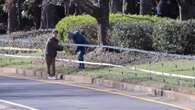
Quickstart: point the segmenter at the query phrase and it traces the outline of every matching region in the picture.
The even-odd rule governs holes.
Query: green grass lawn
[[[33,59],[28,59],[16,58],[4,57],[0,57],[0,67],[14,67],[18,68],[31,69],[40,69],[44,67],[45,67],[45,65],[39,64],[33,64]]]
[[[134,83],[138,83],[151,84],[151,82],[157,85],[157,87],[160,83],[165,85],[166,88],[177,86],[188,86],[193,87],[195,83],[195,81],[188,79],[175,78],[173,77],[161,76],[143,72],[137,71],[130,69],[132,66],[130,65],[125,68],[110,68],[106,67],[104,68],[88,68],[84,70],[79,70],[74,68],[76,67],[67,67],[63,69],[62,70],[64,74],[67,74],[84,75],[99,78],[109,79],[114,80],[127,82]],[[195,76],[193,66],[194,68],[194,61],[184,60],[179,60],[177,61],[166,61],[153,64],[146,64],[136,65],[137,68],[140,68],[155,71],[162,72],[166,72],[176,74],[184,75]]]
[[[102,78],[112,80],[127,82],[138,84],[151,85],[159,86],[159,84],[163,85],[164,88],[169,88],[167,89],[177,86],[193,87],[195,83],[195,81],[186,79],[175,78],[162,76],[155,75],[138,71],[132,70],[130,65],[125,68],[113,68],[109,67],[89,68],[84,69],[86,70],[81,70],[75,67],[67,65],[63,65],[65,66],[58,66],[56,69],[57,73],[69,74],[80,75],[89,76],[97,78]],[[183,60],[179,60],[177,61],[166,61],[153,64],[146,64],[136,65],[137,68],[147,69],[149,70],[158,71],[162,71],[170,73],[178,74],[195,76],[194,74],[194,70],[193,68],[195,63],[193,61]],[[38,69],[45,70],[46,68],[45,63],[44,65],[37,63],[39,64],[34,64],[32,63],[33,59],[24,59],[5,57],[0,57],[0,67],[14,67],[28,69]]]
[[[137,65],[138,68],[140,68],[154,71],[163,72],[176,74],[187,75],[191,76],[195,76],[195,61],[189,60],[176,60],[174,61],[165,61],[157,63],[147,64]]]
[[[175,89],[179,87],[179,88],[181,87],[187,89],[184,87],[194,87],[195,81],[186,79],[175,78],[171,77],[167,77],[155,75],[152,74],[135,71],[133,71],[128,69],[112,68],[95,68],[97,69],[92,68],[88,68],[84,70],[80,70],[74,67],[70,67],[67,66],[63,67],[58,68],[58,71],[60,71],[60,73],[68,74],[79,75],[90,76],[96,78],[101,78],[111,80],[126,82],[137,84],[146,85],[150,86],[151,85],[156,87],[160,87],[166,89]]]

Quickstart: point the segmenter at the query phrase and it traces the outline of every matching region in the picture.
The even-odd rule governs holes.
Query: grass
[[[74,68],[76,67],[62,67],[64,68],[60,70],[65,74],[69,74],[80,75],[89,76],[97,78],[102,78],[112,80],[127,82],[139,84],[150,85],[152,84],[158,87],[160,83],[163,87],[164,88],[169,89],[175,87],[173,88],[180,86],[189,87],[193,87],[195,83],[193,80],[192,80],[177,78],[162,76],[155,75],[147,73],[136,71],[134,71],[130,69],[127,69],[130,67],[124,68],[88,68],[84,70],[79,70]],[[186,72],[188,72],[190,73],[185,75],[191,75],[192,73],[186,69],[187,70],[179,73],[182,74]],[[139,65],[136,67],[142,67],[146,69],[148,65]],[[184,63],[183,66],[186,63],[190,63],[181,61]],[[157,68],[155,68],[156,70],[157,72]],[[187,66],[184,67],[188,68]],[[179,62],[181,63],[182,62],[178,61]],[[158,67],[157,65],[156,67]],[[171,71],[171,68],[170,69]]]
[[[8,51],[6,50],[13,51],[22,51],[26,52],[24,51],[29,52],[29,51],[32,52],[41,52],[41,50],[39,49],[33,49],[25,48],[21,48],[7,47],[0,47],[0,51],[4,51],[2,50]]]
[[[88,68],[84,70],[76,70],[74,69],[76,68],[72,67],[65,68],[63,73],[66,74],[72,74],[89,76],[99,78],[109,79],[119,81],[134,83],[149,84],[155,84],[156,86],[160,86],[158,85],[161,84],[166,88],[170,88],[169,89],[173,87],[178,86],[193,87],[195,83],[195,81],[187,79],[176,78],[164,76],[160,76],[148,73],[141,72],[137,71],[131,70],[131,65],[129,66],[126,67],[128,68],[98,68],[92,69],[94,68]],[[162,72],[166,72],[176,74],[184,75],[195,76],[194,69],[195,63],[194,61],[184,60],[179,60],[175,61],[165,61],[157,63],[151,64],[146,64],[136,65],[137,68],[140,68],[155,71]]]
[[[75,67],[68,67],[64,66],[66,67],[61,68],[61,72],[65,73],[63,74],[81,75],[86,76],[90,76],[96,78],[101,78],[111,80],[126,82],[136,84],[149,86],[153,86],[158,88],[162,88],[168,90],[186,90],[186,91],[190,89],[190,91],[195,91],[194,86],[195,82],[192,80],[182,79],[178,78],[166,77],[154,75],[149,75],[151,74],[136,71],[132,71],[128,69],[112,68],[98,68],[94,69],[92,68],[88,68],[84,70],[75,69]],[[59,68],[58,71],[60,70]],[[194,90],[191,90],[192,89]]]
[[[17,68],[32,69],[40,69],[44,67],[44,65],[38,64],[33,64],[32,65],[33,61],[32,59],[26,59],[16,58],[4,57],[0,57],[0,67],[13,67]]]
[[[131,83],[147,85],[151,85],[159,87],[159,86],[166,89],[171,89],[179,87],[194,87],[195,81],[191,80],[176,78],[153,75],[150,74],[132,70],[130,69],[131,65],[127,66],[127,68],[111,68],[107,67],[93,68],[87,68],[84,70],[80,70],[72,66],[64,65],[63,67],[62,65],[57,67],[57,73],[69,74],[76,75],[80,75],[89,76],[97,78],[101,78],[118,81],[127,82]],[[187,75],[194,75],[194,70],[192,69],[194,66],[194,61],[184,60],[179,60],[177,61],[165,61],[157,63],[151,64],[146,64],[136,65],[137,68],[149,69],[149,67],[154,71],[161,71],[178,74]],[[13,67],[27,69],[38,69],[45,70],[46,66],[39,63],[38,64],[34,64],[32,63],[33,59],[23,59],[4,57],[0,57],[0,67]],[[167,69],[162,69],[165,68]]]
[[[146,64],[136,66],[139,68],[150,70],[161,72],[171,73],[176,74],[187,75],[191,76],[195,76],[195,61],[189,60],[177,60],[173,61],[163,61],[158,63]]]

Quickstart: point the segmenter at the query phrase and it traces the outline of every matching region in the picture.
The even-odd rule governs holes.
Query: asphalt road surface
[[[4,100],[12,102],[41,110],[181,110],[176,108],[164,105],[148,102],[143,101],[123,96],[115,95],[103,92],[99,92],[94,90],[84,89],[82,88],[63,85],[54,84],[50,84],[37,81],[28,80],[11,78],[5,77],[0,77],[0,100]]]

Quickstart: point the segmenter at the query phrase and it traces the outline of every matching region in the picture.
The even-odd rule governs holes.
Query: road
[[[51,84],[38,81],[29,80],[23,79],[18,79],[6,77],[0,77],[0,100],[4,100],[12,102],[41,110],[181,110],[176,108],[168,106],[155,103],[147,102],[140,100],[127,97],[98,91],[87,89],[76,87],[65,85],[55,84]]]

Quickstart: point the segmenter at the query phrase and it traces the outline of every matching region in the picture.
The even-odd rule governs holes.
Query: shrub
[[[93,43],[97,43],[97,23],[95,19],[95,18],[92,17],[87,15],[84,15],[80,16],[71,16],[63,18],[61,21],[60,20],[56,26],[56,28],[59,32],[60,31],[64,28],[66,32],[72,32],[81,29],[86,35],[89,40]],[[116,24],[120,23],[139,22],[143,22],[147,21],[150,22],[154,22],[167,18],[161,18],[154,16],[149,16],[131,15],[115,14],[111,14],[110,17],[110,24],[111,28]],[[63,39],[65,43],[67,40],[67,38],[65,34]]]
[[[195,52],[195,43],[194,45],[195,39],[195,21],[182,21],[168,20],[160,23],[156,23],[154,26],[153,33],[153,47],[157,50],[165,52],[174,53],[182,53],[186,54],[193,53]]]
[[[115,14],[111,14],[110,17],[110,42],[112,45],[124,47],[135,48],[150,50],[154,50],[172,53],[183,53],[187,54],[191,53],[195,53],[195,20],[185,21],[178,21],[170,19],[165,18],[161,18],[153,16],[145,16],[131,15]],[[82,15],[84,16],[72,16],[66,17],[59,22],[56,27],[60,32],[63,28],[68,32],[71,31],[71,32],[80,29],[86,34],[86,36],[90,41],[93,44],[97,43],[97,24],[96,20],[92,17],[87,15]],[[62,39],[66,42],[67,41],[67,37],[66,37]]]
[[[63,30],[61,29],[65,29],[66,32],[73,32],[82,28],[86,29],[84,30],[88,29],[91,31],[87,33],[91,33],[94,32],[92,28],[90,27],[96,27],[95,24],[96,26],[96,22],[95,18],[94,18],[90,16],[86,15],[84,16],[72,16],[66,17],[60,21],[58,23],[56,26],[56,28],[59,32]],[[63,37],[64,42],[67,42],[67,35],[68,34],[64,33],[64,39]],[[86,35],[89,36],[93,36],[91,35]]]
[[[152,34],[153,30],[152,23],[147,21],[143,21],[145,22],[137,22],[119,23],[115,24],[112,28],[112,34],[111,41],[114,45],[122,47],[135,48],[150,50],[152,49]]]
[[[122,14],[111,14],[110,17],[110,24],[112,25],[117,23],[121,23],[134,22],[143,22],[141,21],[155,22],[163,20],[167,20],[167,18],[162,18],[155,16],[148,16],[136,15]]]

